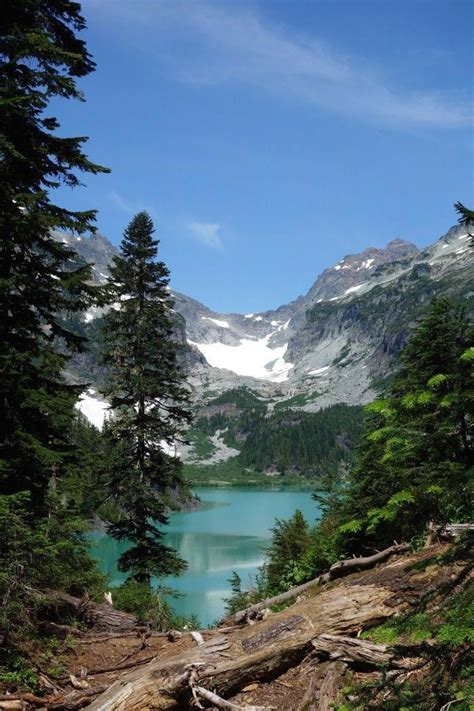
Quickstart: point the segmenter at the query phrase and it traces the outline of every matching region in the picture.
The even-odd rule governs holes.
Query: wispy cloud
[[[158,54],[178,80],[195,85],[218,85],[226,83],[243,83],[342,114],[348,114],[382,124],[452,127],[466,126],[472,121],[473,111],[472,100],[468,94],[461,96],[444,91],[428,91],[421,87],[416,90],[393,86],[376,67],[367,65],[362,59],[345,55],[316,36],[301,36],[281,26],[274,26],[255,10],[232,3],[215,3],[197,0],[153,0],[120,0],[85,0],[92,11],[106,13],[110,21],[122,22],[129,36],[134,27],[140,36],[140,46]],[[149,33],[153,41],[144,40],[145,33]]]
[[[185,225],[192,237],[206,246],[213,249],[222,249],[223,245],[219,233],[221,230],[221,225],[216,223],[194,222],[190,222]]]
[[[131,201],[121,195],[115,191],[110,191],[108,194],[108,198],[121,210],[126,213],[132,216],[141,211],[145,211],[149,213],[153,216],[155,211],[154,209],[145,205],[140,201]]]

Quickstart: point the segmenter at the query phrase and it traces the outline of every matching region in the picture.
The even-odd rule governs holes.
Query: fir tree
[[[79,184],[77,171],[97,173],[105,169],[90,162],[82,151],[83,138],[63,138],[58,135],[59,121],[46,113],[51,98],[83,99],[75,80],[93,71],[94,64],[83,42],[75,34],[85,27],[79,4],[66,0],[5,0],[2,6],[2,27],[0,41],[0,92],[2,103],[0,118],[0,235],[0,369],[1,373],[0,410],[0,494],[11,495],[25,490],[30,493],[32,511],[39,516],[46,514],[49,487],[61,473],[69,448],[68,431],[72,420],[76,389],[66,384],[62,375],[68,352],[82,347],[82,340],[67,329],[60,318],[61,313],[83,311],[95,296],[87,283],[89,267],[72,268],[74,253],[52,237],[52,230],[64,229],[82,232],[92,226],[95,212],[73,212],[54,203],[49,194],[61,184],[73,187]]]
[[[427,315],[412,336],[403,354],[400,372],[386,398],[375,402],[368,408],[372,414],[342,510],[342,517],[346,520],[341,530],[358,549],[362,542],[381,547],[392,542],[394,538],[405,540],[422,533],[428,522],[440,523],[468,519],[472,512],[472,501],[468,485],[472,480],[472,465],[474,401],[472,388],[473,332],[464,307],[442,298],[433,300]]]
[[[114,303],[105,318],[106,349],[105,361],[111,368],[110,385],[105,393],[110,397],[112,414],[106,433],[111,445],[111,457],[107,465],[110,490],[121,513],[119,520],[110,525],[110,534],[119,540],[130,540],[134,545],[120,557],[119,567],[140,583],[149,584],[152,575],[178,574],[185,566],[173,549],[163,544],[161,527],[167,523],[162,492],[181,483],[181,466],[179,460],[166,453],[166,448],[173,447],[191,416],[188,408],[189,396],[177,359],[180,346],[174,339],[174,319],[168,286],[169,271],[163,262],[156,260],[158,241],[152,238],[154,230],[152,221],[147,213],[141,212],[134,217],[125,231],[120,256],[114,258],[111,269],[110,288]]]

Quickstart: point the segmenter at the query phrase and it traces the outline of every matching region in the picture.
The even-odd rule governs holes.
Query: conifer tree
[[[83,341],[65,327],[60,314],[85,310],[95,295],[88,284],[89,267],[73,268],[74,252],[52,237],[52,230],[63,229],[82,232],[92,227],[94,211],[74,212],[54,203],[50,194],[61,184],[73,187],[79,185],[77,172],[96,173],[106,170],[89,161],[82,150],[83,139],[58,136],[59,122],[47,112],[50,100],[58,98],[83,100],[75,78],[86,76],[95,66],[82,40],[75,35],[85,27],[78,3],[67,0],[4,0],[0,41],[0,92],[2,103],[0,114],[0,304],[0,424],[0,494],[9,495],[28,490],[31,511],[41,517],[48,511],[47,497],[51,482],[60,475],[69,447],[68,435],[77,390],[65,382],[62,375],[68,352],[81,347]]]
[[[433,299],[429,312],[412,336],[403,354],[400,372],[386,398],[376,401],[368,408],[372,414],[342,510],[342,516],[345,521],[342,530],[358,549],[362,542],[380,547],[390,544],[395,539],[407,539],[422,533],[428,522],[438,523],[464,520],[472,514],[472,465],[474,402],[472,386],[472,365],[474,357],[474,334],[464,307],[443,298]]]
[[[54,188],[79,186],[78,172],[97,173],[106,170],[88,160],[82,149],[85,138],[60,137],[58,121],[48,113],[49,102],[58,98],[83,100],[75,79],[88,75],[95,67],[83,41],[75,35],[85,27],[78,3],[67,0],[4,0],[1,6],[0,49],[0,485],[0,628],[5,639],[34,623],[36,609],[30,598],[31,590],[51,587],[81,594],[101,579],[78,531],[80,524],[58,494],[74,448],[71,432],[78,389],[66,382],[62,374],[70,353],[83,347],[83,340],[67,328],[65,315],[83,311],[97,297],[89,283],[90,267],[78,267],[74,252],[52,236],[54,229],[83,232],[93,227],[94,211],[74,212],[53,202]]]
[[[110,525],[110,534],[118,540],[130,540],[134,545],[119,558],[119,569],[130,572],[135,581],[149,585],[152,575],[178,574],[185,565],[174,550],[163,543],[161,526],[167,523],[163,494],[167,487],[179,485],[181,481],[181,464],[177,458],[169,455],[166,450],[173,447],[190,418],[188,406],[189,396],[177,359],[180,346],[174,339],[174,319],[168,285],[169,271],[163,262],[156,260],[158,241],[153,238],[154,227],[150,216],[142,211],[133,218],[125,231],[119,256],[114,258],[109,283],[113,304],[105,319],[106,352],[105,361],[111,368],[110,386],[105,391],[111,402],[112,415],[105,433],[111,444],[111,456],[107,466],[109,487],[120,512],[119,520]]]

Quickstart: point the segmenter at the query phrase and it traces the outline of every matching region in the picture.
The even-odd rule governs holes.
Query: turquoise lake
[[[178,590],[184,596],[168,600],[177,613],[184,615],[196,614],[202,626],[210,625],[225,614],[224,599],[230,592],[229,579],[233,571],[239,573],[244,589],[262,564],[264,555],[263,549],[269,544],[275,518],[284,519],[291,517],[298,508],[312,525],[319,516],[320,510],[309,492],[291,491],[243,489],[204,488],[194,490],[204,503],[199,511],[171,514],[166,536],[167,543],[175,548],[188,563],[188,569],[179,577],[171,577],[161,580],[162,584]],[[93,553],[100,563],[101,570],[109,575],[114,586],[120,584],[127,577],[117,571],[116,560],[127,546],[101,534],[93,534],[94,546]]]

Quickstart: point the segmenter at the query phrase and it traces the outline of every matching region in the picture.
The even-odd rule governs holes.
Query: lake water
[[[170,525],[166,527],[166,542],[175,548],[188,563],[188,569],[179,577],[169,577],[159,582],[180,591],[184,597],[169,600],[176,612],[185,615],[196,614],[202,626],[207,626],[224,615],[224,598],[230,594],[229,578],[234,570],[241,576],[244,589],[263,561],[263,549],[269,544],[271,536],[270,530],[274,524],[275,518],[286,519],[291,517],[298,508],[312,525],[319,516],[319,508],[309,492],[244,489],[205,488],[195,490],[203,502],[203,507],[197,511],[182,513],[175,513],[170,516]],[[110,576],[113,585],[119,585],[127,575],[117,572],[116,560],[127,546],[112,539],[106,535],[94,534],[94,554],[99,561],[101,570]]]

